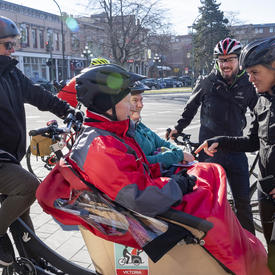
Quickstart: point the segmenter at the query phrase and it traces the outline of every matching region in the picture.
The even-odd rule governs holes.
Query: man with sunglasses
[[[252,111],[257,101],[257,96],[254,87],[249,83],[247,74],[243,71],[239,71],[239,57],[242,47],[241,43],[235,39],[227,38],[218,42],[214,49],[214,58],[215,64],[213,69],[208,76],[199,78],[191,96],[185,106],[182,116],[178,121],[176,126],[169,135],[173,140],[173,135],[180,133],[189,125],[197,112],[198,109],[201,105],[200,120],[199,143],[215,136],[227,135],[228,136],[241,136],[246,125],[246,119],[245,114],[248,106]],[[220,163],[226,171],[229,184],[231,188],[234,200],[236,210],[236,214],[242,226],[249,231],[255,234],[249,196],[249,179],[247,158],[244,153],[218,152],[213,159],[202,152],[199,154],[199,161]]]
[[[0,16],[0,134],[0,193],[6,196],[5,200],[2,204],[0,210],[0,266],[7,266],[13,263],[11,242],[6,232],[10,224],[19,217],[33,230],[33,225],[29,215],[29,209],[35,198],[36,189],[40,182],[31,174],[20,166],[20,162],[25,155],[26,147],[26,123],[24,103],[28,103],[35,106],[42,111],[50,111],[61,118],[65,117],[70,112],[75,112],[69,105],[42,88],[34,85],[16,66],[18,62],[10,56],[15,51],[16,41],[19,35],[19,30],[13,21],[7,18]]]

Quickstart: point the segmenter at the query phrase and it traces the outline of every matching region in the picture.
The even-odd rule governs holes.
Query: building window
[[[59,34],[57,33],[54,34],[55,46],[56,50],[58,50],[59,52],[60,47]]]
[[[255,28],[255,33],[263,33],[263,28]]]
[[[47,42],[49,42],[49,44],[53,49],[53,34],[52,30],[49,29],[47,32]]]
[[[21,45],[23,48],[28,47],[29,47],[29,27],[24,24],[22,24],[20,25],[21,39]]]
[[[80,45],[80,41],[79,40],[75,34],[73,34],[72,37],[72,49],[75,50],[79,50]]]
[[[37,44],[37,30],[36,29],[32,29],[32,46],[33,48],[37,48],[38,47]]]
[[[39,30],[39,34],[40,48],[44,48],[45,44],[44,37],[44,31],[43,30]]]
[[[273,33],[274,31],[274,27],[270,27],[269,30],[270,33]]]
[[[24,72],[31,80],[35,82],[41,79],[46,79],[47,74],[46,73],[46,67],[45,60],[44,58],[32,57],[23,57],[24,68]]]

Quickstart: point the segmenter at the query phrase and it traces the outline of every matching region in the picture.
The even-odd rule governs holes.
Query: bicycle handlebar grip
[[[46,128],[42,128],[35,130],[30,130],[29,132],[29,136],[35,136],[44,134],[49,132],[50,131],[50,127],[44,127]]]

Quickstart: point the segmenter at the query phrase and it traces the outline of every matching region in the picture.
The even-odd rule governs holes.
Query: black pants
[[[21,167],[20,165],[8,162],[0,162],[0,193],[7,195],[7,197],[2,204],[0,210],[0,234],[6,233],[9,226],[14,221],[19,217],[33,230],[33,225],[29,213],[29,209],[32,204],[35,200],[35,193],[38,186],[39,182],[33,175]]]
[[[203,152],[200,153],[199,160],[204,162],[208,162],[215,163],[219,164],[225,169],[229,185],[231,189],[233,197],[236,210],[236,215],[242,227],[249,231],[255,235],[255,230],[253,221],[253,217],[250,204],[249,191],[249,171],[247,158],[245,153],[227,152],[222,152],[220,151],[216,153],[215,152],[214,157],[210,157]]]

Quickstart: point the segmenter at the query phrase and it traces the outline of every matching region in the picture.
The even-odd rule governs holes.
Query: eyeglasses
[[[3,44],[5,46],[6,50],[10,50],[16,46],[16,42],[8,41],[6,42],[0,42],[0,44]]]
[[[216,59],[219,64],[223,64],[227,62],[230,63],[234,62],[235,59],[238,59],[237,55],[236,57],[231,57],[223,59],[218,59],[220,58]]]

